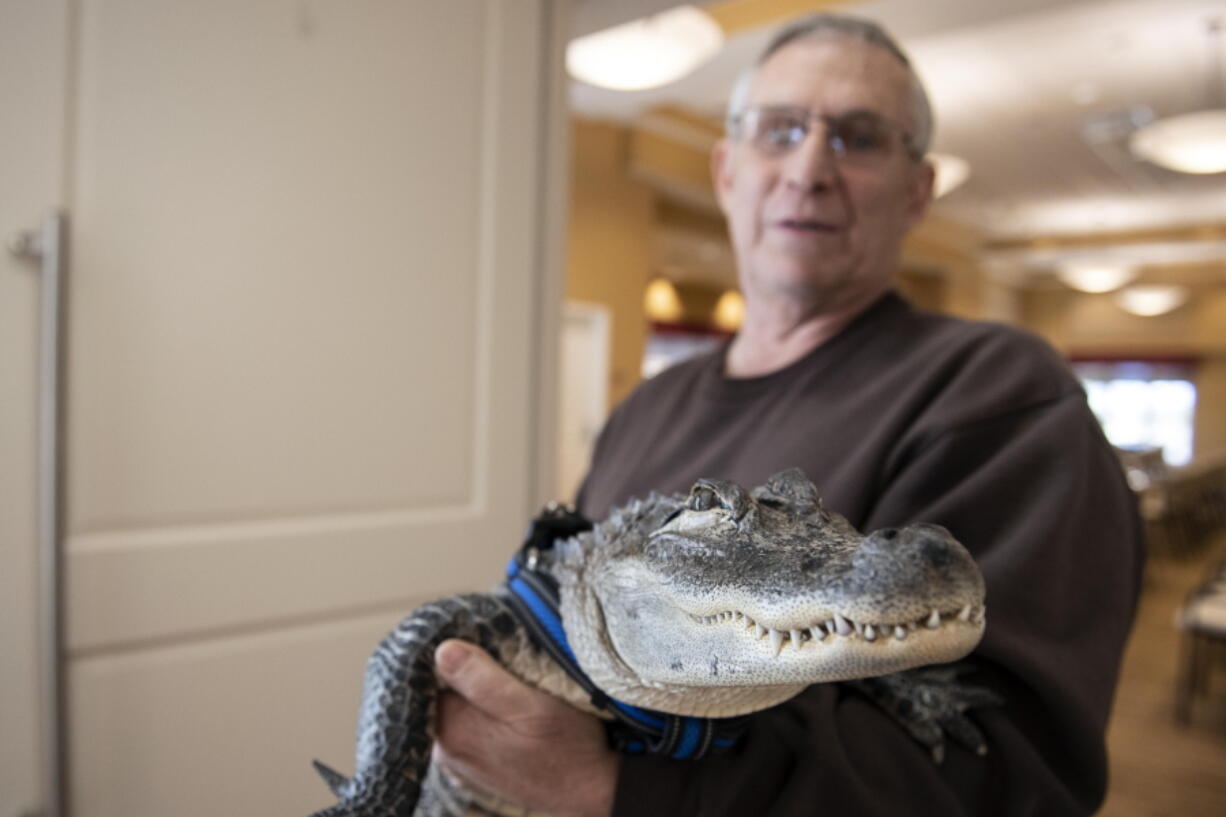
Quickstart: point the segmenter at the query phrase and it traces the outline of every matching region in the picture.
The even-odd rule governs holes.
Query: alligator
[[[942,526],[917,524],[860,535],[843,517],[823,507],[815,487],[797,468],[774,475],[751,492],[732,482],[702,478],[687,495],[652,495],[617,508],[598,524],[565,530],[554,542],[531,539],[511,563],[508,581],[491,593],[454,596],[418,608],[382,641],[368,662],[358,728],[355,776],[348,778],[316,761],[316,767],[340,801],[312,817],[395,817],[525,813],[488,795],[466,790],[430,764],[437,682],[433,651],[445,638],[460,638],[480,645],[523,681],[613,723],[635,714],[700,719],[703,725],[743,722],[740,716],[781,703],[815,682],[849,682],[882,707],[940,760],[946,734],[977,752],[987,751],[982,737],[963,711],[1000,702],[991,693],[956,681],[957,669],[919,667],[956,661],[976,647],[984,629],[984,580],[968,552]],[[675,757],[698,756],[720,742],[718,729],[694,733],[688,724],[671,732],[665,751]],[[525,611],[525,597],[536,606],[554,588],[562,633]],[[623,733],[616,745],[629,751],[632,740]],[[683,733],[703,735],[700,741],[679,739]]]

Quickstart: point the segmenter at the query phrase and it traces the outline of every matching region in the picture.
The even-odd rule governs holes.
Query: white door
[[[333,799],[309,766],[313,756],[350,769],[363,659],[388,628],[417,602],[494,583],[552,469],[538,425],[549,403],[550,293],[556,291],[558,208],[556,9],[548,0],[195,0],[33,0],[0,6],[3,59],[0,104],[6,123],[0,150],[10,184],[0,183],[0,230],[34,227],[46,208],[59,205],[69,214],[66,410],[66,597],[70,810],[72,817],[303,815]],[[38,806],[33,628],[32,458],[36,276],[5,253],[2,265],[3,345],[0,485],[18,492],[4,507],[3,588],[12,589],[0,702],[0,817]]]

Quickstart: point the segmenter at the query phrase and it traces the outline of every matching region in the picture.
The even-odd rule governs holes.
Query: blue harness
[[[533,521],[523,546],[510,560],[503,589],[510,608],[538,645],[548,653],[589,696],[593,705],[614,717],[606,725],[613,748],[631,754],[657,754],[679,759],[696,758],[731,748],[746,728],[745,717],[719,719],[679,716],[633,706],[612,698],[598,688],[582,670],[568,642],[559,610],[559,587],[553,576],[537,567],[538,555],[559,539],[565,539],[592,528],[592,523],[570,509],[550,505]]]

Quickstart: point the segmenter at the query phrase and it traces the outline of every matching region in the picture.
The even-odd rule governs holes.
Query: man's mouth
[[[788,231],[804,233],[831,233],[839,231],[842,227],[833,223],[812,219],[780,219],[775,222],[777,227]]]

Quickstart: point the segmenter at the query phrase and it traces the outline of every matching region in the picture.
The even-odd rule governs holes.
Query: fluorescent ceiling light
[[[1090,293],[1103,293],[1115,290],[1132,281],[1137,275],[1135,270],[1126,266],[1096,265],[1076,265],[1060,268],[1057,272],[1057,278],[1068,286],[1080,291]]]
[[[1139,129],[1130,137],[1129,146],[1133,154],[1168,169],[1191,174],[1208,174],[1226,172],[1226,109],[1215,109],[1191,113],[1159,120]]]
[[[638,90],[660,86],[681,78],[715,55],[721,49],[724,39],[722,29],[708,14],[692,6],[682,6],[667,11],[578,38],[569,43],[566,58],[568,71],[573,77],[596,86],[618,90]]]
[[[932,152],[927,155],[928,160],[933,163],[935,172],[934,193],[934,198],[939,198],[947,194],[965,182],[970,174],[970,166],[968,161],[958,156],[950,154]]]
[[[1188,292],[1186,287],[1174,285],[1138,285],[1122,290],[1115,298],[1120,307],[1133,314],[1141,316],[1154,316],[1168,313],[1181,305],[1187,300]]]

